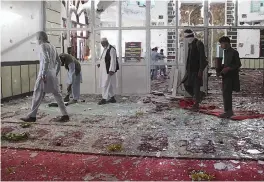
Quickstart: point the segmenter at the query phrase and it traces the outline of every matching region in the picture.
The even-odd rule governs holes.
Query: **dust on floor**
[[[1,125],[2,134],[9,133],[21,133],[25,132],[29,133],[29,139],[16,142],[2,140],[2,147],[11,147],[36,149],[104,154],[127,155],[145,156],[189,158],[220,158],[237,159],[244,158],[257,159],[264,158],[264,124],[263,119],[258,119],[239,121],[222,120],[216,117],[195,113],[178,108],[177,102],[166,98],[165,96],[159,96],[149,95],[150,99],[135,96],[133,97],[117,97],[118,103],[101,106],[96,105],[97,96],[82,96],[87,101],[68,106],[68,108],[71,118],[70,122],[64,123],[58,123],[54,122],[54,118],[60,113],[58,108],[50,108],[46,105],[52,101],[51,97],[47,96],[44,103],[40,107],[38,117],[38,121],[27,128],[21,127],[22,122],[18,119],[26,114],[29,110],[31,101],[30,97],[5,103],[2,107],[2,127]],[[118,145],[120,150],[110,151],[108,146]],[[157,111],[157,105],[160,105]]]

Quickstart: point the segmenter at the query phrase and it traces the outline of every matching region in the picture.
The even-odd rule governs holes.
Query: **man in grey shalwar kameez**
[[[151,65],[152,63],[151,70],[151,80],[157,79],[157,76],[159,67],[158,65],[154,65],[156,62],[157,64],[160,59],[164,59],[165,57],[165,56],[160,54],[156,51],[158,51],[158,48],[156,47],[152,49],[151,54],[151,62],[152,60]]]
[[[46,93],[51,93],[53,94],[62,114],[62,117],[57,121],[65,122],[69,120],[69,118],[62,96],[59,91],[59,82],[57,76],[60,70],[61,62],[55,47],[49,43],[47,35],[45,32],[41,31],[42,32],[38,32],[37,39],[38,43],[40,46],[40,64],[39,73],[35,84],[33,97],[31,111],[26,118],[22,118],[20,119],[26,122],[35,122],[38,109]]]
[[[197,111],[199,108],[199,104],[204,96],[205,96],[205,93],[200,91],[200,87],[202,86],[203,82],[203,72],[206,66],[207,66],[207,62],[205,54],[204,45],[201,41],[194,37],[194,34],[192,30],[188,29],[184,31],[184,36],[188,43],[188,54],[186,66],[186,72],[183,80],[182,83],[184,83],[185,90],[193,97],[194,97],[195,103],[192,109],[193,111]]]
[[[64,65],[67,71],[68,71],[67,84],[68,85],[67,90],[67,94],[65,98],[64,97],[64,102],[70,102],[67,104],[70,104],[77,103],[79,99],[80,95],[80,84],[82,81],[81,66],[78,60],[71,55],[69,54],[62,53],[59,57],[60,57],[62,64],[63,67]],[[74,100],[70,101],[70,95],[72,95],[73,99]]]

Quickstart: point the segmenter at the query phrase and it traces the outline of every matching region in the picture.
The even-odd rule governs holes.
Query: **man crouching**
[[[64,97],[64,102],[70,102],[67,104],[73,104],[78,102],[80,95],[80,83],[82,83],[81,65],[80,64],[76,58],[69,54],[62,53],[59,57],[60,57],[62,64],[62,66],[65,66],[65,68],[68,72],[67,81],[67,94],[65,98]],[[74,100],[70,101],[70,96],[72,94],[73,99]]]

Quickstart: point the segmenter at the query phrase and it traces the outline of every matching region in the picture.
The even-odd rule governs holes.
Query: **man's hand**
[[[203,77],[203,71],[200,70],[198,73],[198,77],[201,78]]]
[[[109,74],[110,76],[114,75],[114,72],[110,71]]]
[[[46,75],[42,75],[42,77],[41,77],[45,84],[47,82]]]
[[[226,67],[222,69],[224,70],[221,71],[221,74],[225,74],[229,72],[231,69],[230,67]]]
[[[97,64],[97,67],[100,68],[100,64]]]

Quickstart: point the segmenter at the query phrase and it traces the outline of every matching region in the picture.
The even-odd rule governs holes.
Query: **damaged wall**
[[[34,35],[38,31],[42,30],[42,22],[41,1],[1,1],[1,16],[4,17],[1,23],[1,61],[29,61],[38,59],[37,51],[37,47],[35,43],[36,39]]]
[[[1,16],[5,17],[1,22],[1,31],[2,35],[1,40],[1,58],[2,62],[1,67],[1,97],[4,98],[32,92],[34,88],[35,82],[39,68],[39,52],[36,40],[36,33],[41,30],[43,30],[43,7],[41,1],[2,1]],[[61,1],[50,1],[45,3],[46,9],[46,22],[45,24],[47,28],[60,28],[61,24]],[[55,45],[59,54],[61,50],[60,32],[48,32],[49,39],[52,44]]]
[[[237,38],[238,44],[237,49],[240,55],[240,57],[247,58],[259,58],[260,54],[260,30],[241,29],[238,29],[237,32],[238,40]]]

